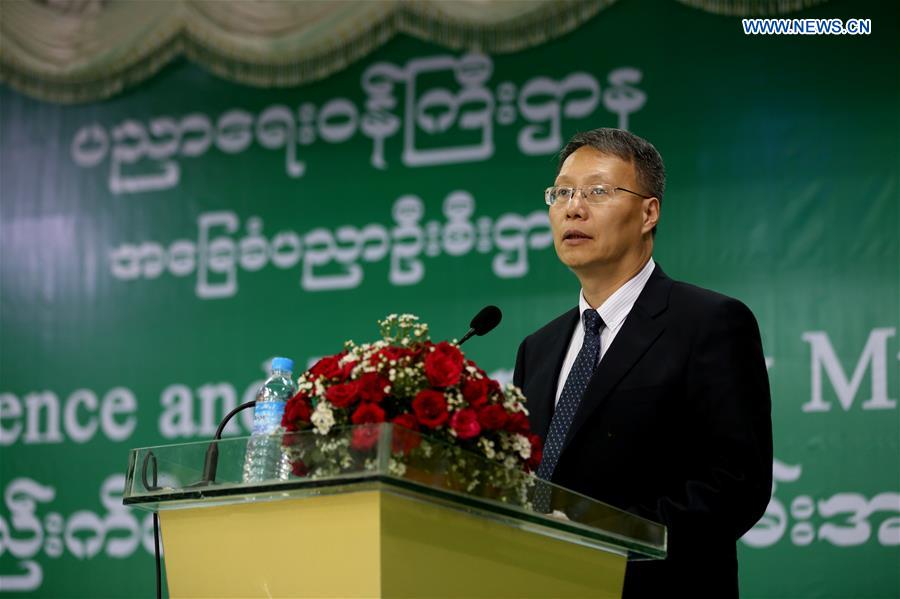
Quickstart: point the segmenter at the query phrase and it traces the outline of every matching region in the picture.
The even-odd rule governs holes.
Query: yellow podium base
[[[388,490],[376,490],[271,501],[164,511],[160,512],[169,593],[172,598],[329,597],[487,597],[557,597],[562,598],[621,597],[626,557],[533,533],[504,522]]]

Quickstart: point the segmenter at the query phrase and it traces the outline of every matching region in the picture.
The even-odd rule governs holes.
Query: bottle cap
[[[292,372],[293,368],[293,360],[283,357],[276,357],[272,359],[271,367],[273,371],[280,370],[285,371]]]

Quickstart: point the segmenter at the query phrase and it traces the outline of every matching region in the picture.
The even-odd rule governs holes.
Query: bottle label
[[[257,404],[254,409],[254,417],[252,434],[272,434],[281,424],[285,407],[285,403],[281,401],[268,401]]]

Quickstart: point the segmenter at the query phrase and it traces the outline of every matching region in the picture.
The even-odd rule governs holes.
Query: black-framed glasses
[[[621,187],[604,184],[590,186],[576,187],[555,186],[547,188],[544,195],[546,204],[551,207],[555,205],[561,200],[567,204],[575,197],[576,193],[580,190],[585,201],[591,205],[597,205],[602,204],[610,199],[616,191],[624,191],[640,197],[644,199],[648,199],[652,197]]]

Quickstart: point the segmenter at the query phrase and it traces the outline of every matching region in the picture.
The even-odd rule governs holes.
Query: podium
[[[250,482],[241,481],[249,437],[233,438],[210,443],[191,443],[134,449],[130,452],[124,504],[159,513],[168,589],[171,597],[620,597],[627,560],[662,559],[666,554],[665,527],[460,448],[389,424],[337,429],[324,436],[310,431],[266,438],[267,448],[279,463],[271,477]]]

